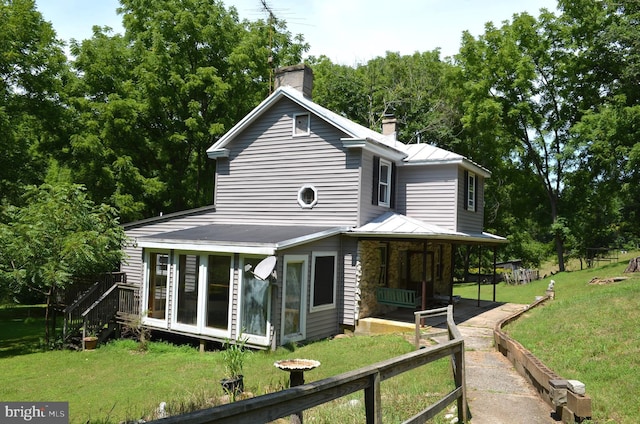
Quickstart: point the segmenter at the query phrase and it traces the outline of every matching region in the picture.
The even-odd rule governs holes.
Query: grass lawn
[[[497,300],[521,303],[530,303],[534,296],[543,294],[551,277],[555,280],[556,299],[530,311],[506,328],[507,332],[531,351],[542,361],[563,378],[579,380],[584,383],[593,403],[593,421],[599,423],[637,423],[640,416],[640,407],[637,401],[637,395],[640,391],[640,289],[640,276],[623,274],[630,257],[639,256],[639,251],[621,257],[620,262],[591,269],[562,273],[525,286],[510,286],[498,285],[497,290]],[[622,276],[631,277],[627,280],[599,285],[588,284],[594,276],[603,279]],[[491,286],[482,286],[482,299],[490,299]],[[456,294],[469,290],[475,290],[473,297],[477,297],[477,286],[461,288]]]
[[[35,347],[43,331],[42,308],[27,309],[0,309],[0,366],[2,377],[0,388],[0,401],[69,401],[70,423],[118,423],[128,419],[153,418],[153,413],[161,402],[167,402],[167,411],[174,413],[216,405],[224,401],[219,380],[225,377],[219,352],[199,353],[197,349],[189,346],[176,346],[161,342],[151,342],[148,352],[137,352],[135,342],[128,340],[115,341],[92,351],[38,351]],[[288,375],[272,366],[276,360],[290,358],[309,358],[321,361],[320,367],[305,374],[307,382],[322,379],[412,351],[414,346],[399,335],[360,336],[321,341],[289,350],[282,348],[274,352],[255,352],[248,357],[244,370],[246,391],[258,395],[279,390],[288,386]],[[409,372],[382,383],[383,414],[386,422],[400,422],[453,389],[450,362],[446,359]],[[323,422],[360,423],[364,421],[364,405],[361,392],[305,412],[305,419]]]
[[[153,342],[146,353],[137,352],[135,342],[124,340],[109,343],[94,351],[43,351],[38,348],[43,332],[43,308],[0,308],[0,367],[3,383],[0,387],[0,401],[69,401],[71,423],[118,423],[128,419],[151,418],[160,402],[167,402],[167,410],[174,413],[224,403],[219,380],[225,376],[219,352],[200,353],[193,347]],[[593,269],[563,273],[550,277],[555,280],[556,299],[530,311],[522,319],[507,327],[507,331],[562,377],[582,381],[593,400],[593,421],[600,423],[636,423],[640,414],[636,396],[640,388],[640,276],[605,285],[588,285],[593,276],[604,278],[621,276],[629,258],[640,254],[634,251],[616,263]],[[288,375],[272,366],[276,360],[290,358],[318,359],[323,365],[305,375],[307,382],[332,376],[411,351],[414,347],[400,335],[360,336],[321,341],[289,350],[281,348],[274,352],[254,352],[245,363],[245,390],[257,395],[280,390],[288,385]],[[382,383],[383,416],[385,422],[400,422],[453,389],[449,360],[442,360]],[[305,412],[306,421],[352,423],[364,423],[364,406],[360,392]],[[544,293],[550,278],[524,285],[512,286],[498,284],[496,301],[529,304]],[[477,284],[455,287],[454,294],[477,299]],[[492,285],[482,285],[481,299],[492,300]],[[445,422],[441,415],[435,422]]]

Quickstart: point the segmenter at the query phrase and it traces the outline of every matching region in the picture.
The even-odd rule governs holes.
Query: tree
[[[68,161],[75,181],[86,183],[95,200],[116,205],[125,220],[211,204],[213,200],[214,164],[207,157],[205,150],[269,94],[271,68],[300,62],[302,53],[308,48],[301,37],[294,38],[286,29],[285,23],[274,18],[253,22],[239,21],[235,8],[227,10],[221,2],[213,0],[155,0],[151,1],[123,0],[118,11],[123,14],[124,35],[109,36],[107,28],[95,28],[93,39],[73,44],[72,52],[77,57],[73,64],[79,76],[71,104],[78,113]]]
[[[42,183],[48,162],[48,158],[42,145],[53,142],[60,137],[62,118],[64,112],[59,95],[67,70],[66,58],[62,50],[62,43],[55,38],[55,33],[50,24],[44,21],[41,15],[35,8],[34,0],[0,0],[0,84],[0,176],[0,201],[13,202],[18,201],[23,185]]]
[[[488,142],[500,146],[502,160],[512,160],[519,169],[532,172],[546,193],[547,212],[553,229],[563,222],[562,195],[568,175],[577,168],[579,155],[585,148],[569,130],[581,119],[585,109],[598,97],[597,88],[583,83],[577,75],[582,63],[575,59],[574,51],[567,44],[568,27],[551,13],[543,10],[538,20],[527,14],[514,15],[513,22],[505,22],[500,29],[487,23],[485,34],[476,39],[468,33],[464,33],[461,51],[457,58],[464,71],[469,98],[465,103],[464,125],[475,131]],[[564,271],[564,231],[552,231],[560,270]]]
[[[30,186],[24,194],[24,207],[9,206],[4,212],[0,224],[0,279],[16,292],[25,287],[46,296],[45,342],[50,342],[49,322],[52,308],[59,294],[72,284],[75,277],[92,275],[116,269],[123,258],[125,235],[113,208],[106,205],[96,205],[88,199],[86,191],[82,186],[66,184],[44,184],[38,187]]]

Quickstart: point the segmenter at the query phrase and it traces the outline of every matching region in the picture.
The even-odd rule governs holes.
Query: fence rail
[[[442,358],[451,357],[453,362],[455,388],[437,402],[427,407],[416,415],[407,419],[404,423],[423,423],[432,418],[453,402],[457,401],[459,422],[467,422],[466,393],[464,371],[464,342],[453,320],[453,306],[439,309],[446,311],[449,340],[444,343],[418,350],[356,370],[314,382],[290,388],[285,390],[203,410],[153,421],[158,424],[183,423],[189,424],[224,423],[243,424],[266,423],[335,400],[363,389],[365,402],[366,424],[382,424],[382,403],[380,385],[383,381]]]

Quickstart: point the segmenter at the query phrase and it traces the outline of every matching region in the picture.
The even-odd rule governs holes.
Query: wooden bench
[[[419,304],[419,297],[415,295],[417,291],[404,289],[383,287],[378,287],[376,293],[376,298],[378,303],[392,306],[415,309]]]

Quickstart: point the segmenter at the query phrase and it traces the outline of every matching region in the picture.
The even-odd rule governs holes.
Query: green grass
[[[135,342],[124,340],[110,343],[90,352],[39,350],[43,329],[43,308],[0,308],[0,366],[2,377],[0,401],[69,401],[71,422],[116,423],[127,419],[150,418],[161,401],[167,402],[167,409],[175,413],[214,405],[224,401],[219,381],[225,375],[219,352],[199,353],[196,348],[153,342],[146,353],[137,352]],[[600,423],[633,423],[640,415],[640,409],[635,398],[640,388],[640,277],[606,285],[587,285],[593,276],[604,278],[621,276],[629,258],[639,254],[635,252],[621,259],[619,263],[588,270],[563,273],[551,277],[556,281],[556,299],[530,311],[506,330],[562,377],[583,381],[593,401],[593,421]],[[400,335],[361,336],[322,341],[288,350],[283,347],[274,352],[256,352],[248,357],[244,370],[246,390],[255,396],[283,389],[288,385],[288,375],[272,366],[276,360],[290,358],[307,358],[319,360],[323,365],[305,375],[307,382],[332,376],[411,351],[413,346]],[[453,389],[449,360],[442,360],[382,383],[383,418],[385,422],[400,422]],[[306,421],[359,423],[364,421],[363,393],[357,393],[305,412]],[[524,285],[512,286],[498,284],[496,301],[529,304],[545,292],[550,278]],[[477,284],[455,287],[454,293],[467,298],[477,299]],[[491,301],[493,293],[491,285],[482,285],[480,298]],[[444,422],[442,415],[435,422]]]
[[[114,341],[93,351],[38,351],[37,346],[43,331],[43,318],[28,318],[29,313],[37,315],[42,311],[37,308],[29,312],[17,309],[0,309],[0,367],[3,379],[0,388],[0,401],[69,401],[71,423],[117,423],[128,419],[153,418],[153,412],[162,401],[167,402],[167,410],[173,413],[213,406],[225,401],[219,381],[225,376],[220,353],[214,351],[201,354],[196,348],[159,342],[150,343],[148,352],[136,351],[136,343],[129,340]],[[246,391],[258,396],[288,387],[288,375],[272,366],[276,360],[290,358],[309,358],[321,361],[320,367],[305,374],[307,382],[322,379],[412,351],[414,347],[401,335],[361,336],[322,341],[291,349],[281,348],[274,352],[255,352],[248,356],[244,369]],[[449,360],[441,360],[382,383],[383,414],[386,422],[397,422],[407,418],[454,388]],[[357,393],[305,412],[308,421],[358,423],[364,421],[363,393]]]
[[[531,351],[538,358],[563,378],[578,380],[585,383],[588,394],[592,397],[593,421],[599,423],[636,423],[640,414],[640,407],[637,401],[637,395],[640,391],[640,283],[640,276],[624,275],[623,272],[628,262],[628,256],[618,262],[593,269],[558,274],[552,277],[555,281],[556,299],[530,311],[506,328],[507,332]],[[627,276],[628,280],[602,285],[588,285],[593,277],[607,278]],[[543,294],[550,277],[539,283],[530,284],[538,289],[538,294]],[[507,287],[501,301],[509,301]]]

